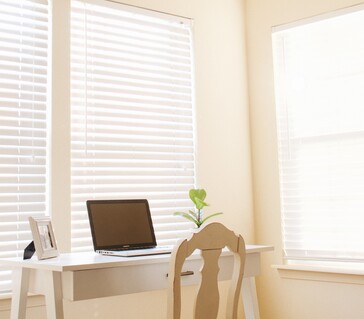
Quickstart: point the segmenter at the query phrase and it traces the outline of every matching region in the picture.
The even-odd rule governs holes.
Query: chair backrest
[[[195,303],[194,314],[194,319],[213,319],[217,318],[219,306],[218,275],[219,269],[218,260],[224,247],[227,247],[230,251],[234,253],[234,268],[228,294],[226,319],[237,319],[238,302],[241,289],[245,262],[245,243],[243,238],[234,234],[234,232],[228,229],[223,225],[219,223],[211,223],[202,227],[199,231],[195,233],[188,239],[183,240],[179,245],[177,245],[172,253],[169,275],[167,315],[168,319],[180,319],[181,315],[181,271],[186,258],[190,256],[196,249],[200,250],[203,260],[203,266],[201,270],[201,280]]]

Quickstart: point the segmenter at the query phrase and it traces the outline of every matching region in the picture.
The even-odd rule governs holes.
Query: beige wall
[[[258,287],[262,319],[341,319],[345,318],[360,319],[364,317],[364,285],[346,284],[336,283],[343,278],[335,275],[330,276],[330,282],[323,282],[324,274],[320,274],[313,280],[308,280],[304,273],[299,276],[304,280],[281,278],[276,269],[272,269],[271,264],[282,264],[281,245],[280,213],[275,116],[271,40],[271,27],[353,5],[362,2],[357,0],[246,0],[248,62],[251,136],[253,172],[256,242],[272,244],[276,247],[274,254],[268,254],[264,255],[263,274],[259,279]]]
[[[197,145],[198,184],[208,191],[207,202],[211,204],[210,211],[223,211],[225,214],[216,218],[243,235],[248,243],[253,243],[254,237],[251,176],[249,122],[247,96],[244,17],[243,0],[124,0],[123,2],[160,11],[194,18],[194,33],[196,84]],[[141,319],[139,318],[158,319],[165,318],[165,291],[71,303],[66,302],[66,318],[88,319],[93,318],[107,319],[116,318]],[[69,202],[69,157],[67,143],[69,122],[68,118],[67,85],[67,61],[61,53],[68,50],[63,42],[53,54],[58,61],[57,79],[53,86],[54,92],[53,102],[58,106],[54,116],[56,122],[53,140],[60,144],[60,148],[54,150],[54,166],[57,170],[58,179],[51,184],[55,190],[53,211],[65,211]],[[54,218],[53,224],[61,249],[68,250],[69,218]],[[35,299],[34,306],[29,311],[30,319],[43,319],[44,310]],[[9,318],[9,301],[0,299],[0,319]],[[67,20],[67,15],[56,22],[56,32],[62,36],[61,27]],[[55,0],[55,10],[64,10],[64,4],[69,0]],[[192,317],[187,314],[186,319]]]

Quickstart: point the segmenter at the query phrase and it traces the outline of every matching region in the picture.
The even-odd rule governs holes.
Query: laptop
[[[156,240],[148,202],[146,199],[130,199],[128,200],[90,200],[86,201],[93,243],[95,252],[105,255],[129,257],[136,256],[164,254],[172,253],[173,245],[158,246]]]

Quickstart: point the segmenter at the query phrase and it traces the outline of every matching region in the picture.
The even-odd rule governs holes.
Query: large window
[[[48,6],[46,0],[26,1],[0,0],[0,7],[0,254],[1,258],[22,256],[24,247],[32,240],[28,222],[28,216],[44,216],[48,210],[48,164],[47,99],[48,49]],[[10,291],[11,276],[10,270],[0,269],[0,291]]]
[[[186,235],[191,224],[183,219],[173,216],[173,211],[191,209],[187,191],[195,185],[192,29],[191,20],[141,9],[106,0],[72,1],[53,0],[50,7],[47,0],[0,0],[0,239],[0,258],[21,257],[31,238],[28,216],[52,216],[58,240],[64,250],[92,250],[85,203],[87,199],[104,198],[148,198],[150,205],[158,243],[171,243]],[[0,292],[10,292],[11,274],[10,269],[0,268]],[[67,52],[69,40],[72,53]],[[71,106],[65,97],[71,96]]]
[[[71,21],[71,143],[72,147],[71,164],[72,248],[76,250],[93,249],[85,203],[86,199],[129,198],[147,198],[151,208],[157,240],[161,244],[173,243],[176,239],[186,235],[190,224],[174,216],[173,211],[189,209],[188,190],[195,185],[193,110],[192,44],[190,20],[105,1],[73,1]]]
[[[282,221],[285,258],[292,260],[309,260],[364,261],[364,123],[364,7],[361,6],[327,16],[319,17],[291,25],[274,28],[273,43],[276,89],[277,121],[278,128]]]

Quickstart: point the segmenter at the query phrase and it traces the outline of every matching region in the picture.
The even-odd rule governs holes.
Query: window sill
[[[357,269],[346,267],[324,266],[312,265],[273,265],[272,267],[278,270],[278,272],[281,278],[301,280],[315,281],[330,282],[350,284],[355,284],[364,285],[364,268],[360,269]]]

